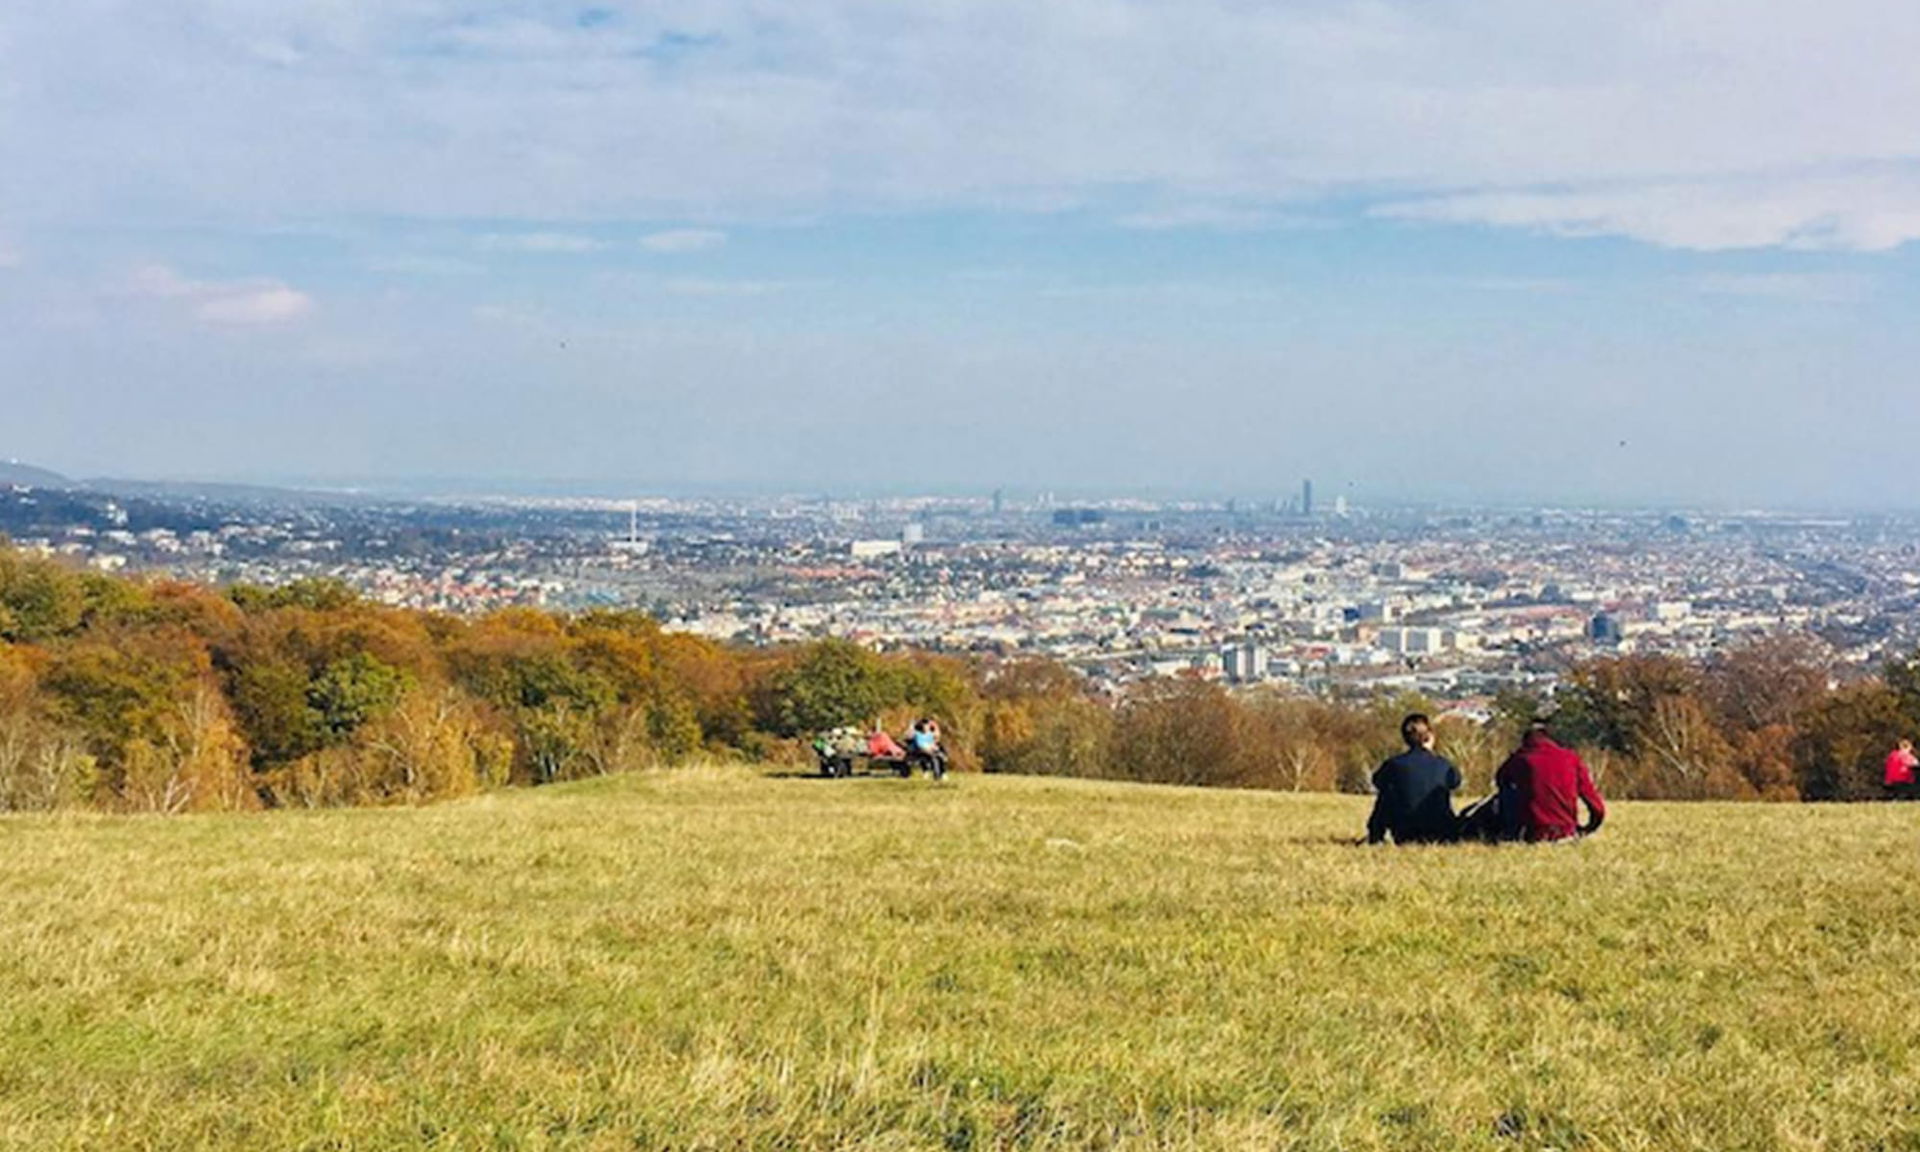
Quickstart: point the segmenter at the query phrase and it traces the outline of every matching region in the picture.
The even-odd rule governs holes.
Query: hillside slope
[[[1365,809],[1354,799],[972,777],[955,782],[775,779],[721,767],[596,781],[427,808],[158,819],[70,817],[0,819],[0,1143],[8,1147],[705,1147],[1904,1148],[1920,1137],[1920,985],[1912,977],[1920,939],[1919,807],[1620,806],[1603,837],[1571,848],[1369,850],[1350,845]]]
[[[73,483],[64,476],[49,470],[26,464],[16,460],[0,460],[0,485],[57,489],[70,487]]]

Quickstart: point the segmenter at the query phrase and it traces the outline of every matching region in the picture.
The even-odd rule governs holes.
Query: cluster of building
[[[22,535],[15,542],[107,569],[161,570],[196,579],[274,583],[311,576],[343,580],[384,603],[475,613],[509,605],[640,607],[678,629],[742,644],[776,644],[832,636],[888,647],[1060,659],[1114,693],[1145,677],[1181,675],[1312,692],[1413,690],[1469,704],[1507,686],[1541,688],[1574,659],[1599,652],[1662,652],[1694,659],[1762,635],[1796,632],[1826,640],[1840,664],[1865,669],[1920,646],[1920,523],[1888,517],[1817,518],[1756,513],[1683,516],[1587,510],[1366,510],[1316,507],[1310,484],[1297,497],[1257,503],[1110,501],[1065,505],[1049,497],[828,499],[338,501],[178,506],[98,502],[95,515]]]
[[[848,542],[845,564],[787,568],[772,588],[684,612],[675,624],[723,638],[773,643],[835,634],[887,645],[1049,656],[1081,666],[1098,684],[1117,689],[1141,677],[1178,674],[1304,689],[1417,690],[1444,697],[1473,697],[1509,686],[1538,687],[1573,659],[1600,651],[1669,653],[1694,659],[1754,637],[1783,632],[1813,634],[1831,641],[1842,660],[1865,668],[1920,641],[1903,613],[1913,604],[1912,570],[1920,566],[1903,533],[1887,538],[1844,524],[1755,517],[1680,526],[1666,518],[1560,513],[1552,516],[1427,517],[1313,524],[1216,521],[1196,539],[1162,524],[1155,529],[1106,528],[1098,539],[944,539],[882,548],[877,541]]]

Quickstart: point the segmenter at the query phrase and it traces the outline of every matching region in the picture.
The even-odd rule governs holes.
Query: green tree
[[[230,677],[230,692],[239,724],[248,742],[254,767],[258,770],[293,761],[320,749],[327,742],[324,720],[309,698],[309,678],[304,667],[283,659],[253,661],[239,668]]]
[[[405,673],[362,651],[331,662],[313,682],[307,692],[310,708],[329,742],[342,742],[369,721],[385,713],[397,703],[408,686],[409,680]]]
[[[772,676],[762,701],[761,720],[778,735],[792,737],[845,725],[863,725],[900,700],[897,685],[885,663],[874,653],[852,642],[834,639],[809,644]]]
[[[0,549],[0,639],[36,644],[79,632],[88,602],[79,576],[50,561],[26,558],[12,548]]]
[[[319,612],[333,612],[361,603],[360,595],[342,580],[315,577],[300,579],[278,587],[265,588],[255,585],[236,585],[229,589],[229,596],[234,603],[250,614],[278,608],[297,607]]]

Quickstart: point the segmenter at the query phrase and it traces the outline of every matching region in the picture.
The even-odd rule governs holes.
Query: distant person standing
[[[1416,713],[1403,718],[1400,732],[1408,750],[1384,762],[1371,777],[1377,798],[1367,826],[1367,843],[1380,844],[1390,835],[1395,844],[1448,842],[1456,838],[1456,822],[1450,795],[1463,784],[1457,767],[1434,751],[1436,737],[1429,717]]]
[[[1916,767],[1920,767],[1920,757],[1915,756],[1913,741],[1902,738],[1887,757],[1884,766],[1883,784],[1890,796],[1899,799],[1910,799],[1915,797]]]
[[[1516,837],[1532,842],[1561,841],[1598,831],[1606,815],[1605,803],[1594,784],[1588,768],[1576,753],[1552,741],[1546,720],[1533,720],[1520,745],[1495,774],[1503,817]],[[1584,801],[1590,819],[1584,826],[1579,823],[1578,805]]]

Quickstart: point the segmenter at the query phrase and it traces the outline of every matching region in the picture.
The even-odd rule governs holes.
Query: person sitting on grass
[[[1550,736],[1548,720],[1534,719],[1519,746],[1496,773],[1501,813],[1514,837],[1531,842],[1561,841],[1591,834],[1599,829],[1606,816],[1606,807],[1586,765],[1576,753],[1556,743]],[[1583,826],[1578,823],[1578,804],[1584,802],[1590,820]]]
[[[1367,828],[1367,843],[1380,844],[1390,834],[1395,844],[1448,842],[1456,838],[1456,823],[1450,796],[1463,782],[1457,767],[1434,751],[1436,737],[1429,717],[1416,713],[1403,718],[1400,731],[1408,750],[1384,762],[1371,777],[1377,797]]]

